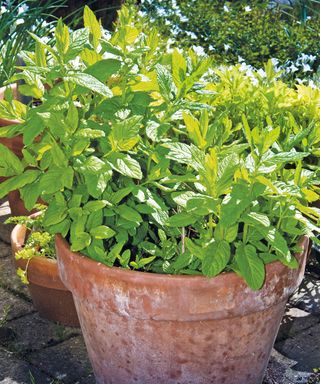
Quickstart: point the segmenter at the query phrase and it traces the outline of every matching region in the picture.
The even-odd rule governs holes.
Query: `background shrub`
[[[261,68],[269,58],[275,58],[279,60],[279,66],[285,68],[287,77],[305,77],[316,72],[320,63],[318,56],[320,49],[319,29],[320,13],[316,8],[306,8],[311,16],[303,19],[302,8],[299,1],[294,8],[264,0],[223,2],[218,0],[143,0],[140,5],[142,12],[148,15],[153,23],[157,24],[163,34],[177,40],[176,45],[190,46],[194,45],[203,47],[207,53],[211,54],[218,63],[228,63],[233,64],[243,60],[256,68]]]

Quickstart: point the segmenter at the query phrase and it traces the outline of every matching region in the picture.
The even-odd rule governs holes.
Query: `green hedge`
[[[286,17],[284,11],[280,6],[272,5],[270,1],[262,0],[225,2],[217,0],[143,0],[140,5],[142,12],[148,16],[166,36],[170,36],[177,40],[176,45],[190,46],[194,45],[202,47],[216,59],[218,63],[235,63],[242,60],[256,68],[261,68],[269,58],[275,58],[279,60],[279,65],[286,68],[287,76],[292,77],[300,76],[304,77],[313,73],[318,69],[320,62],[319,58],[320,46],[320,31],[318,26],[320,21],[320,17],[316,12],[304,24],[294,17]]]

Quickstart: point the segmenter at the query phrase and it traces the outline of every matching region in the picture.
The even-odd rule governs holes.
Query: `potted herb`
[[[54,244],[54,236],[44,231],[41,224],[44,212],[43,211],[31,216],[10,217],[6,222],[8,224],[16,224],[11,235],[11,239],[12,249],[18,274],[23,282],[28,285],[34,306],[41,316],[52,321],[71,326],[79,326],[79,323],[71,292],[66,289],[59,277]],[[39,207],[43,209],[46,207]]]
[[[42,94],[40,107],[26,111],[26,125],[23,131],[25,148],[23,161],[11,157],[3,168],[13,167],[10,179],[0,185],[0,198],[11,189],[19,189],[28,208],[41,196],[49,204],[42,223],[46,231],[56,235],[56,246],[61,279],[73,294],[89,354],[98,383],[169,383],[257,383],[261,382],[288,297],[300,283],[303,276],[309,238],[318,231],[319,209],[308,206],[316,193],[317,175],[315,170],[306,168],[314,126],[304,133],[304,117],[295,125],[290,118],[293,109],[305,106],[296,91],[271,77],[264,79],[257,73],[246,74],[238,67],[217,71],[207,57],[199,57],[192,51],[167,53],[156,31],[146,31],[134,18],[133,10],[123,7],[119,15],[119,22],[113,35],[106,34],[92,12],[86,7],[84,15],[85,30],[80,29],[76,53],[66,25],[58,23],[54,45],[41,44],[49,56],[59,58],[54,68],[30,61],[24,73],[37,73],[40,80],[32,85],[36,89],[51,80],[51,87]],[[284,105],[280,96],[284,92],[291,96]],[[252,98],[261,109],[253,109]],[[241,104],[241,94],[247,101]],[[33,141],[41,133],[40,141]]]

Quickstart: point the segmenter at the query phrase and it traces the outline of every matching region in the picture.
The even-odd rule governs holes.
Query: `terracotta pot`
[[[49,320],[70,326],[79,326],[79,322],[71,292],[66,289],[59,276],[57,264],[57,260],[48,259],[44,257],[33,257],[29,263],[27,271],[27,275],[29,283],[28,287],[33,301],[34,306],[41,316]],[[14,257],[16,252],[22,249],[25,242],[26,228],[20,224],[14,227],[11,236],[11,243]],[[25,270],[27,264],[27,260],[17,260],[14,258],[16,267],[19,267]]]
[[[303,277],[308,239],[302,239],[303,253],[299,255],[300,267],[296,270],[292,270],[277,262],[267,265],[266,285],[259,291],[252,291],[236,273],[225,273],[211,279],[201,276],[178,276],[146,273],[107,267],[80,254],[71,252],[67,242],[59,234],[56,238],[56,248],[61,279],[73,294],[88,352],[98,384],[128,384],[132,383],[145,384],[192,384],[256,384],[261,383],[269,357],[289,295],[296,289]]]

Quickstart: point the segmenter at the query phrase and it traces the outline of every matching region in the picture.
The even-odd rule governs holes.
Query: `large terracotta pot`
[[[126,270],[119,268],[109,268],[78,253],[71,252],[67,242],[59,234],[56,238],[56,248],[61,279],[73,294],[87,348],[94,372],[97,384],[131,384],[187,384],[256,384],[261,383],[269,357],[289,295],[296,289],[303,277],[308,239],[301,239],[304,250],[299,256],[300,267],[294,271],[277,262],[267,265],[266,283],[260,291],[252,291],[236,273],[225,273],[211,279],[201,276],[178,276],[147,273]]]
[[[59,276],[57,264],[56,260],[48,259],[44,257],[33,257],[29,263],[27,271],[28,285],[34,306],[41,316],[49,320],[70,326],[79,326],[79,322],[73,299],[71,292],[66,289]],[[11,243],[14,257],[16,252],[22,249],[25,242],[26,232],[26,228],[20,224],[14,227],[11,236]],[[22,259],[18,260],[14,258],[16,266],[26,270],[27,261]]]

